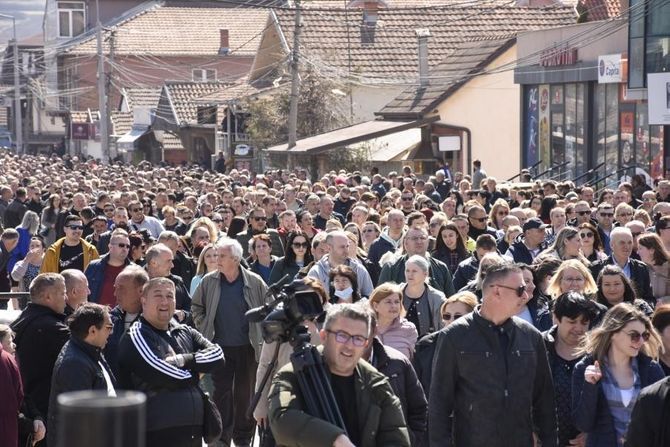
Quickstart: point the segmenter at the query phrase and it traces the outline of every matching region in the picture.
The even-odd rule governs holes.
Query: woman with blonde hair
[[[472,312],[478,303],[477,296],[470,292],[465,291],[461,292],[458,292],[445,300],[440,308],[440,312],[442,316],[442,320],[445,327],[452,323],[461,317]]]
[[[195,236],[194,234],[198,228],[202,228],[206,229],[209,235],[209,240],[208,242],[213,244],[217,242],[218,238],[218,230],[215,223],[208,217],[200,217],[193,222],[190,227],[186,235],[186,240],[189,241],[189,251],[200,241],[194,240]]]
[[[574,259],[564,260],[548,284],[546,292],[554,299],[563,294],[571,291],[580,293],[588,297],[592,297],[597,291],[597,286],[590,272],[581,261]]]
[[[197,264],[196,275],[192,278],[190,286],[190,294],[192,296],[205,275],[215,271],[218,269],[218,253],[213,244],[207,244],[200,253]]]
[[[537,256],[541,259],[548,256],[552,256],[560,260],[576,259],[581,261],[584,265],[588,266],[590,263],[581,252],[582,242],[577,228],[566,226],[559,231],[556,236],[553,243]]]
[[[657,361],[662,345],[661,338],[648,317],[629,303],[620,303],[610,309],[605,315],[600,325],[585,336],[578,353],[585,356],[575,367],[572,378],[572,399],[573,419],[576,427],[587,435],[586,446],[623,446],[626,432],[630,419],[631,412],[641,389],[664,378],[663,370]]]
[[[391,283],[383,283],[374,289],[368,300],[368,305],[375,315],[377,320],[376,335],[384,345],[393,347],[405,355],[410,360],[413,356],[416,342],[418,338],[418,333],[415,325],[405,318],[405,310],[402,303],[402,289],[398,285]]]
[[[510,212],[510,208],[508,203],[503,199],[497,199],[491,208],[489,215],[489,220],[492,226],[497,230],[503,229],[503,220]]]

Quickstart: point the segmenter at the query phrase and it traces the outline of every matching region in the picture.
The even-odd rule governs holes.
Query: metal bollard
[[[140,392],[128,391],[117,392],[117,397],[108,397],[106,391],[78,391],[65,393],[58,396],[59,420],[57,447],[144,447],[146,431],[146,395]]]

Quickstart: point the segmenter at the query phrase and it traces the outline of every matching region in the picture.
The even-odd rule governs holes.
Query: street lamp
[[[14,76],[15,98],[14,111],[15,133],[17,154],[21,154],[23,150],[22,120],[20,90],[19,65],[20,61],[19,60],[18,43],[16,31],[16,21],[14,16],[4,14],[0,14],[0,18],[11,19],[13,24],[13,43],[14,47],[13,51],[14,59]]]

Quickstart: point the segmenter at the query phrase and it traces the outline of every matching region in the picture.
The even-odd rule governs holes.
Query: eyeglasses
[[[526,285],[524,284],[517,287],[514,287],[508,286],[501,284],[493,284],[490,286],[496,286],[515,291],[516,294],[520,299],[526,291]]]
[[[643,201],[646,202],[655,202],[658,201],[654,198],[644,198]]]
[[[611,218],[615,215],[612,213],[600,213],[598,214],[602,217],[606,217]]]
[[[650,338],[650,333],[646,331],[642,333],[640,333],[636,331],[632,331],[628,333],[627,334],[633,343],[638,343],[641,339],[645,342],[647,342]]]
[[[401,200],[404,201],[412,201],[413,199],[413,197],[402,197]]]
[[[70,225],[66,227],[68,228],[75,231],[80,231],[84,229],[84,226],[82,225]]]
[[[298,249],[302,248],[307,249],[309,246],[310,245],[306,242],[302,243],[298,242],[291,243],[293,248]]]
[[[594,236],[594,234],[590,232],[584,232],[586,233],[581,233],[579,234],[580,238],[584,239],[587,238],[593,238]]]
[[[186,219],[188,220],[193,219],[193,215],[184,215],[183,214],[182,219]]]
[[[213,219],[211,220],[215,223],[222,223],[223,221],[223,219]]]
[[[252,219],[256,221],[267,221],[267,217],[257,216],[253,216]]]
[[[487,217],[484,217],[478,218],[471,217],[469,218],[475,221],[477,221],[481,223],[485,222],[487,219]]]
[[[417,241],[426,241],[428,238],[425,236],[414,236],[416,237],[412,237],[406,238],[410,241],[416,242]]]
[[[592,214],[591,213],[591,211],[576,211],[576,215],[577,214],[581,216],[584,216]]]
[[[442,315],[442,319],[445,321],[451,321],[452,319],[455,320],[463,316],[462,314],[454,314],[446,313]]]
[[[116,244],[111,244],[120,247],[118,248],[126,249],[126,248],[130,249],[132,245],[123,243],[118,243]]]
[[[618,217],[632,217],[633,215],[633,213],[619,213]]]
[[[334,334],[336,342],[342,344],[347,344],[351,340],[353,345],[357,347],[363,347],[367,344],[368,338],[358,335],[351,335],[343,331],[332,331],[326,329],[326,332],[330,334]]]

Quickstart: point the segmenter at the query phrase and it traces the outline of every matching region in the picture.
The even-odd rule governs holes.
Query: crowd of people
[[[147,393],[146,446],[200,446],[209,434],[208,415],[214,405],[221,417],[221,429],[209,445],[251,446],[258,430],[263,445],[358,446],[670,446],[669,376],[670,372],[670,181],[658,178],[651,186],[638,174],[613,189],[546,180],[500,185],[475,160],[471,174],[452,172],[446,163],[430,175],[418,175],[408,166],[396,173],[333,171],[313,180],[303,169],[217,172],[195,166],[105,165],[75,157],[16,156],[0,154],[0,292],[25,292],[0,301],[0,307],[22,311],[10,325],[0,325],[0,445],[62,446],[65,438],[59,430],[59,395],[68,391],[97,390],[113,398],[120,389]],[[325,314],[303,321],[329,372],[330,385],[343,421],[342,427],[310,415],[292,363],[290,343],[265,342],[261,323],[247,320],[244,313],[272,301],[271,290],[298,280],[318,294]],[[249,408],[255,392],[260,394],[257,407]]]

